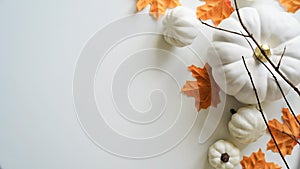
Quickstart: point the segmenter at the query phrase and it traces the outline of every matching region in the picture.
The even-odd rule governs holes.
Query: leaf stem
[[[296,142],[297,142],[298,145],[300,145],[300,143],[295,136],[292,135],[287,133],[284,131],[282,131],[282,133],[288,136],[294,140]]]

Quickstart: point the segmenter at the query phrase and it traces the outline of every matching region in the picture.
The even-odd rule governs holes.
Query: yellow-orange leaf
[[[284,6],[285,6],[288,12],[292,12],[295,13],[300,7],[300,0],[280,0],[280,3]]]
[[[211,19],[216,26],[223,20],[226,18],[228,18],[234,10],[234,9],[231,5],[231,4],[230,0],[206,0],[206,4],[198,7],[197,10],[197,16],[199,19],[206,20]]]
[[[266,162],[265,158],[265,154],[263,153],[261,149],[259,149],[259,151],[255,153],[253,153],[248,157],[244,156],[242,161],[240,163],[243,169],[280,169],[282,168],[278,165],[272,162]]]
[[[150,12],[151,15],[156,19],[157,19],[162,15],[165,13],[167,8],[173,8],[177,6],[181,5],[179,1],[180,0],[137,0],[136,6],[138,11],[139,11],[145,8],[146,6],[151,5]]]
[[[196,66],[192,65],[188,68],[192,73],[193,77],[197,80],[195,81],[186,81],[186,82],[182,89],[182,92],[191,97],[195,97],[195,106],[199,112],[201,109],[205,109],[212,105],[216,107],[218,103],[220,103],[219,93],[220,89],[219,88],[214,80],[211,75],[211,67],[207,64],[205,64],[204,68],[200,68]]]
[[[145,8],[150,2],[150,0],[138,0],[136,4],[137,10],[139,11]]]
[[[295,141],[299,139],[300,129],[300,127],[293,115],[290,112],[288,108],[283,108],[282,111],[283,115],[282,116],[283,123],[280,123],[278,120],[274,119],[269,121],[268,124],[281,151],[284,157],[286,155],[291,155],[293,149],[297,143],[297,141]],[[272,151],[274,152],[278,152],[278,149],[277,149],[273,139],[272,139],[268,142],[267,147],[267,149]],[[296,117],[300,120],[300,114]]]

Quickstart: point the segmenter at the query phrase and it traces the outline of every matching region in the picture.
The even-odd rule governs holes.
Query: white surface
[[[125,168],[123,169],[149,168],[164,169],[168,168],[179,169],[185,168],[190,169],[203,168],[208,169],[210,168],[206,161],[208,143],[202,145],[198,144],[198,138],[204,118],[197,118],[195,124],[186,138],[169,152],[153,158],[137,160],[119,157],[106,152],[91,141],[83,131],[79,123],[74,109],[72,88],[75,65],[82,49],[90,38],[105,25],[112,21],[131,14],[135,12],[135,1],[121,1],[113,0],[109,1],[49,0],[29,0],[25,1],[9,0],[0,0],[0,7],[0,108],[0,166],[4,169],[17,169],[21,168],[28,169],[80,169],[85,168],[92,169],[97,168],[106,169]],[[219,129],[209,141],[213,141],[220,138],[230,138]],[[189,101],[186,106],[191,110],[193,105],[193,99],[184,97]],[[185,5],[195,9],[199,2],[195,1]],[[225,118],[218,128],[224,128],[229,118]],[[148,106],[141,104],[139,109],[144,109]],[[232,107],[226,107],[227,112]],[[103,134],[104,140],[107,135]],[[281,103],[276,105],[283,106]]]

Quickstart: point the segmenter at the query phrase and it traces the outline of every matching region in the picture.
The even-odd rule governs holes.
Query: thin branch
[[[282,131],[282,133],[288,136],[294,140],[296,142],[297,142],[298,145],[300,145],[300,143],[295,136],[292,135],[287,133],[284,131]]]
[[[250,42],[246,37],[245,39],[251,48],[253,52],[253,54],[255,54],[255,50]]]
[[[300,125],[300,122],[297,117],[285,95],[281,86],[279,83],[279,82],[276,76],[275,75],[265,63],[266,62],[264,62],[257,57],[256,57],[259,62],[264,65],[264,66],[270,73],[273,77],[274,80],[280,91],[282,96],[293,116],[299,125]],[[252,50],[255,55],[255,52],[253,47],[250,42],[247,38],[245,38]],[[285,51],[284,49],[283,54]]]
[[[259,108],[259,112],[260,111],[264,121],[267,127],[268,131],[270,134],[280,155],[287,168],[288,169],[290,169],[289,166],[282,153],[274,136],[271,130],[269,125],[268,124],[267,120],[263,112],[262,106],[261,106],[259,97],[258,96],[257,90],[254,83],[252,76],[248,68],[244,57],[242,55],[242,59],[247,72],[251,82],[251,84],[253,88],[256,98]],[[235,1],[236,3],[236,0]]]
[[[275,70],[290,87],[300,96],[300,91],[286,76],[278,69],[276,69],[276,66],[270,59],[266,54],[264,50],[262,49],[260,45],[257,41],[253,36],[253,35],[247,28],[243,22],[242,18],[241,18],[238,6],[236,0],[234,0],[235,7],[238,18],[239,21],[241,25],[246,32],[249,36],[251,39],[259,49],[263,55],[264,57],[270,64]]]
[[[279,70],[280,65],[283,57],[286,51],[286,46],[285,46],[279,61],[276,67],[276,70]]]
[[[218,27],[211,25],[205,22],[200,19],[199,20],[202,24],[214,29],[230,33],[245,37],[249,37],[249,35],[245,35],[245,34],[233,31]]]

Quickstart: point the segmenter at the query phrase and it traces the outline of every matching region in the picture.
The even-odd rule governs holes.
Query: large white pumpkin
[[[256,0],[237,0],[238,6],[241,7],[251,6],[254,2],[255,3]],[[232,0],[232,4],[234,7],[234,0]]]
[[[239,8],[246,7],[253,7],[257,8],[264,7],[274,7],[278,9],[276,10],[281,10],[278,8],[282,8],[282,5],[281,7],[278,0],[237,0],[237,3]],[[235,7],[234,2],[234,0],[231,0],[231,3],[233,7]]]
[[[242,60],[242,56],[246,58],[246,63],[251,73],[258,92],[259,97],[261,101],[273,101],[282,98],[282,96],[272,76],[268,71],[255,57],[251,48],[244,37],[221,31],[215,31],[212,40],[213,47],[208,50],[208,63],[211,65],[214,78],[218,85],[228,94],[233,96],[241,102],[249,104],[255,104],[257,103],[252,86]],[[293,84],[297,85],[300,81],[300,25],[298,21],[288,13],[274,10],[270,11],[268,8],[256,10],[256,9],[250,7],[240,8],[240,13],[245,24],[258,42],[265,47],[270,49],[270,59],[273,63],[277,64],[284,48],[286,45],[286,51],[281,64],[280,69],[283,73]],[[222,21],[219,27],[238,32],[242,32],[245,33],[238,20],[236,13],[234,12],[230,17]],[[275,73],[284,92],[287,93],[291,88]],[[250,40],[254,48],[256,48],[255,44]],[[225,79],[223,78],[223,72],[225,75]],[[265,62],[270,67],[271,67],[269,63]]]

